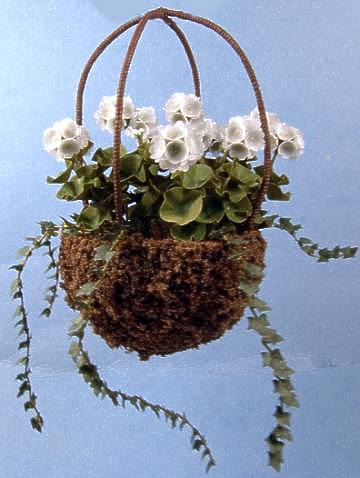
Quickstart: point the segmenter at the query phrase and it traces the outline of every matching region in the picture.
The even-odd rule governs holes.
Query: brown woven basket
[[[231,258],[226,244],[221,240],[181,241],[171,239],[168,235],[145,237],[138,233],[129,234],[117,244],[114,255],[103,279],[94,294],[91,308],[87,315],[92,324],[94,331],[104,339],[110,347],[122,346],[129,350],[138,352],[141,359],[146,359],[153,354],[164,355],[194,347],[220,337],[240,319],[246,305],[245,294],[237,288],[244,275],[244,261],[264,267],[265,242],[254,223],[255,216],[259,211],[268,188],[271,173],[270,138],[265,108],[260,88],[253,69],[247,57],[234,38],[218,25],[206,19],[182,12],[160,8],[151,11],[122,25],[104,39],[91,55],[82,72],[77,93],[76,122],[81,126],[83,111],[83,95],[87,79],[93,64],[110,43],[131,27],[137,25],[128,48],[120,75],[116,98],[116,115],[114,129],[113,156],[114,196],[116,221],[120,223],[122,219],[121,185],[119,175],[123,101],[127,76],[136,47],[147,22],[152,19],[161,19],[174,31],[184,47],[191,67],[196,95],[200,97],[200,84],[198,72],[192,51],[184,34],[171,17],[175,17],[204,25],[219,34],[235,51],[244,65],[254,91],[265,141],[263,182],[245,231],[241,233],[242,245],[238,246],[241,253],[240,261]],[[73,308],[79,308],[78,291],[82,285],[92,280],[93,259],[95,250],[103,241],[99,232],[76,235],[66,233],[62,234],[60,252],[60,272],[68,303]]]

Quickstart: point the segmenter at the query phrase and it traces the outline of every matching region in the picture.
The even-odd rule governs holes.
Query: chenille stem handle
[[[259,114],[261,128],[263,132],[265,145],[264,152],[264,171],[263,178],[259,193],[254,204],[253,211],[249,221],[249,227],[253,227],[256,216],[260,210],[269,186],[270,178],[272,169],[270,136],[265,107],[260,87],[253,68],[247,56],[235,39],[219,25],[207,19],[180,11],[172,10],[161,7],[151,11],[124,24],[108,36],[97,48],[90,57],[84,69],[80,79],[77,95],[76,117],[78,125],[82,123],[82,106],[85,84],[89,73],[96,60],[109,44],[130,27],[137,25],[128,46],[122,69],[120,74],[116,96],[113,148],[113,166],[115,213],[116,221],[120,223],[122,219],[122,196],[120,178],[120,161],[121,135],[123,120],[123,105],[126,83],[130,67],[138,44],[147,22],[153,19],[162,19],[177,35],[183,45],[191,66],[196,94],[200,97],[200,84],[198,72],[192,51],[183,33],[171,18],[173,17],[203,25],[216,33],[228,43],[239,57],[245,69],[254,92]]]

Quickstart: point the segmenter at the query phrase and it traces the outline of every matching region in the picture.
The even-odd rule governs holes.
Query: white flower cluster
[[[136,108],[130,96],[124,97],[123,112],[123,126],[126,132],[129,136],[136,137],[144,141],[152,137],[157,125],[156,113],[153,107],[148,107]],[[104,130],[106,130],[111,133],[114,133],[115,110],[116,102],[116,96],[104,96],[100,102],[98,111],[95,113],[95,117],[99,126]]]
[[[201,158],[212,142],[213,130],[215,126],[213,122],[204,118],[202,108],[201,99],[192,94],[186,95],[183,93],[174,93],[169,99],[165,106],[165,114],[170,124],[163,126],[158,126],[157,131],[150,143],[150,155],[155,162],[159,164],[162,169],[166,169],[171,172],[182,171],[186,171]]]
[[[51,154],[55,156],[58,161],[65,161],[66,159],[70,159],[77,154],[83,149],[87,147],[89,143],[89,136],[85,128],[76,124],[71,118],[67,118],[55,123],[52,127],[45,130],[43,134],[43,139],[44,149]]]
[[[264,149],[264,139],[259,117],[258,110],[255,109],[247,116],[242,117],[238,116],[230,118],[227,126],[225,129],[224,150],[229,152],[229,154],[232,158],[240,160],[245,160],[254,158],[259,150]],[[277,153],[287,159],[294,159],[303,153],[304,146],[304,142],[302,134],[298,129],[281,122],[276,114],[271,113],[267,113],[267,117],[270,133],[272,151],[277,150]]]
[[[226,153],[234,160],[244,161],[253,159],[264,146],[264,140],[257,108],[248,115],[231,117],[226,126],[219,125],[204,115],[201,99],[193,94],[174,93],[165,104],[165,116],[168,121],[168,125],[158,125],[154,107],[136,107],[130,96],[124,97],[123,114],[123,127],[127,135],[134,137],[140,143],[149,142],[150,157],[163,169],[171,172],[186,171],[202,157],[209,150]],[[46,150],[54,154],[60,160],[71,158],[88,144],[89,138],[85,129],[77,125],[71,119],[65,119],[44,131],[44,145]],[[301,155],[304,149],[304,142],[301,132],[294,127],[280,121],[276,114],[266,113],[270,130],[272,151],[287,159],[294,159]],[[95,115],[98,124],[103,129],[113,134],[115,116],[116,96],[104,96]]]

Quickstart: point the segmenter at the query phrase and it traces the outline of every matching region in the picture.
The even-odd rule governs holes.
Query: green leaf
[[[72,322],[70,327],[68,331],[68,335],[71,336],[75,336],[81,338],[83,335],[84,329],[87,323],[87,319],[82,315],[78,315]]]
[[[112,166],[113,156],[113,149],[114,148],[110,147],[105,149],[100,148],[96,150],[92,158],[92,160],[97,162],[100,166],[104,167],[108,167]],[[120,157],[123,157],[126,153],[126,149],[122,144],[121,146]]]
[[[252,205],[249,199],[246,197],[239,201],[238,203],[234,204],[229,201],[224,201],[224,208],[226,216],[232,221],[236,223],[241,223],[245,221],[251,213],[252,209]]]
[[[248,193],[247,188],[241,185],[237,185],[236,187],[229,187],[228,190],[230,201],[234,203],[237,203],[247,196]]]
[[[43,421],[41,417],[40,416],[36,416],[36,417],[31,418],[31,422],[32,428],[40,432],[42,431]]]
[[[24,403],[24,407],[25,411],[28,411],[30,409],[34,409],[35,407],[35,403],[34,405],[33,401],[29,400]]]
[[[105,149],[100,148],[96,150],[92,158],[92,160],[97,162],[100,165],[104,167],[108,167],[112,165],[112,159],[113,147]]]
[[[157,191],[151,190],[147,190],[143,195],[141,200],[142,204],[146,209],[150,209],[158,199],[159,198],[159,194]]]
[[[68,353],[74,359],[72,360],[76,360],[79,356],[81,352],[81,348],[78,342],[72,342],[70,345]]]
[[[193,449],[199,451],[202,445],[203,445],[203,441],[200,439],[198,439],[194,441],[193,445]]]
[[[210,459],[208,463],[206,468],[206,472],[208,473],[212,467],[216,465],[215,461],[212,459]]]
[[[20,280],[16,277],[11,283],[10,288],[10,295],[13,296],[18,290],[21,284]]]
[[[275,453],[269,452],[269,464],[275,471],[280,472],[281,470],[282,458],[282,454],[281,452],[277,452]]]
[[[47,307],[48,308],[44,308],[41,313],[40,315],[42,316],[49,317],[51,314],[51,309]]]
[[[201,191],[187,190],[180,187],[174,187],[174,188],[167,190],[164,195],[164,200],[159,211],[161,219],[167,222],[172,222],[181,225],[185,225],[195,220],[199,215],[202,209],[203,201]]]
[[[281,406],[278,406],[274,415],[276,417],[277,421],[280,425],[283,425],[290,426],[291,415],[289,412],[285,412],[282,408]]]
[[[25,392],[30,390],[30,386],[28,380],[27,380],[23,382],[22,382],[19,388],[18,387],[17,398],[20,398]]]
[[[291,432],[289,429],[289,428],[282,426],[277,426],[273,431],[274,435],[279,439],[283,440],[292,441],[293,439]]]
[[[254,185],[258,182],[259,179],[257,175],[250,169],[242,165],[237,162],[234,162],[230,170],[230,175],[233,180],[241,182],[241,183],[249,185],[249,186]]]
[[[279,186],[283,185],[287,185],[289,184],[289,180],[287,176],[283,174],[279,176],[273,171],[272,170],[270,178],[270,182]],[[264,166],[262,165],[254,168],[257,174],[259,174],[262,178],[263,176]]]
[[[31,247],[27,246],[25,246],[21,248],[17,251],[17,257],[19,258],[27,256],[31,251]]]
[[[201,240],[205,238],[207,229],[205,224],[197,223],[198,222],[193,222],[186,225],[182,226],[175,224],[171,226],[170,232],[171,236],[175,239],[184,241],[191,240]]]
[[[106,209],[95,206],[86,206],[81,212],[79,216],[79,222],[86,228],[92,230],[96,229],[100,226],[106,221],[111,219],[111,215],[110,211],[106,210]]]
[[[271,183],[270,182],[269,188],[267,194],[268,199],[273,200],[283,201],[287,201],[291,198],[291,193],[289,192],[284,193],[278,185]]]
[[[72,167],[70,167],[63,171],[62,171],[56,176],[55,177],[47,176],[47,180],[46,178],[47,183],[52,184],[62,184],[68,181],[69,178],[72,170]]]
[[[343,255],[343,257],[344,259],[351,258],[355,257],[356,253],[357,253],[358,247],[352,247],[348,246],[340,249]]]
[[[211,168],[205,164],[196,164],[191,166],[188,171],[183,174],[182,182],[182,186],[186,189],[197,189],[201,187],[209,181],[213,175],[213,172]]]
[[[105,243],[107,244],[102,244],[98,246],[95,250],[94,260],[99,261],[104,261],[108,262],[113,257],[114,253],[111,249],[111,243]]]
[[[96,288],[96,283],[92,282],[87,282],[80,287],[76,295],[79,296],[89,296],[93,293]]]
[[[70,181],[65,183],[60,189],[57,193],[57,198],[66,200],[71,201],[82,199],[85,191],[85,177],[80,177],[74,176]]]
[[[120,165],[120,177],[122,182],[126,181],[132,177],[136,177],[142,182],[146,182],[146,177],[145,170],[143,166],[143,158],[140,154],[136,152],[132,152],[127,154],[121,158]]]
[[[197,218],[197,222],[208,224],[209,223],[216,223],[220,222],[224,215],[224,211],[222,201],[218,198],[214,196],[207,196],[203,201],[203,206],[202,210],[200,214]]]

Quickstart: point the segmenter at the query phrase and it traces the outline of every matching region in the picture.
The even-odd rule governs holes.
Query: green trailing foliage
[[[17,394],[18,398],[25,397],[24,410],[33,413],[30,421],[32,428],[40,433],[43,427],[44,421],[37,404],[37,396],[33,389],[31,378],[30,352],[32,337],[30,330],[28,313],[26,309],[24,293],[23,273],[28,263],[34,252],[45,247],[44,255],[48,257],[49,262],[45,272],[54,271],[50,278],[53,280],[53,284],[46,290],[45,299],[47,306],[42,310],[41,315],[47,317],[51,315],[52,310],[57,294],[57,290],[59,282],[59,276],[58,265],[56,255],[56,250],[52,245],[51,240],[59,234],[59,228],[53,223],[48,221],[40,222],[41,233],[37,236],[27,238],[27,245],[18,250],[18,255],[19,261],[9,268],[16,272],[16,276],[11,285],[10,290],[10,297],[18,302],[14,315],[16,321],[14,326],[18,329],[18,339],[19,337],[18,349],[22,356],[17,360],[17,364],[22,367],[22,371],[16,376],[16,380],[20,382]]]
[[[269,464],[275,471],[281,471],[281,467],[283,463],[283,449],[286,441],[292,441],[292,434],[290,428],[290,422],[291,414],[288,410],[293,407],[300,407],[291,378],[294,373],[293,369],[289,367],[278,345],[278,344],[284,340],[275,329],[271,327],[268,312],[271,310],[267,303],[256,296],[259,289],[259,285],[263,277],[263,268],[248,262],[243,262],[245,274],[243,279],[239,285],[239,289],[246,293],[248,307],[251,314],[248,318],[248,330],[254,331],[260,336],[262,344],[265,350],[262,354],[263,367],[271,367],[273,373],[274,379],[273,379],[274,391],[279,397],[279,402],[276,408],[274,415],[276,419],[276,425],[267,437],[266,440],[268,447]],[[241,252],[237,252],[236,248],[239,244],[243,245],[239,239],[230,239],[226,241],[232,252],[232,257],[236,260],[242,260]]]
[[[305,254],[317,260],[317,262],[329,262],[330,260],[343,259],[347,259],[355,257],[359,247],[346,246],[344,247],[336,246],[332,248],[325,248],[320,246],[311,239],[303,236],[299,236],[299,232],[303,227],[299,224],[294,224],[290,218],[281,217],[276,215],[266,217],[265,215],[258,220],[266,222],[266,227],[273,227],[287,232],[294,240]]]
[[[149,409],[159,420],[162,416],[169,423],[173,429],[178,428],[180,431],[187,427],[191,432],[191,441],[192,449],[200,453],[202,458],[206,460],[206,471],[208,472],[216,463],[215,459],[205,437],[200,432],[190,421],[185,414],[181,414],[165,407],[161,405],[152,403],[141,396],[137,395],[130,395],[120,390],[113,390],[108,385],[101,377],[97,367],[91,361],[88,353],[84,349],[83,343],[85,331],[88,320],[82,314],[73,320],[68,333],[74,339],[69,348],[69,353],[83,379],[90,387],[95,395],[102,398],[108,397],[114,406],[120,406],[125,409],[126,405],[130,405],[140,412],[144,412]]]

